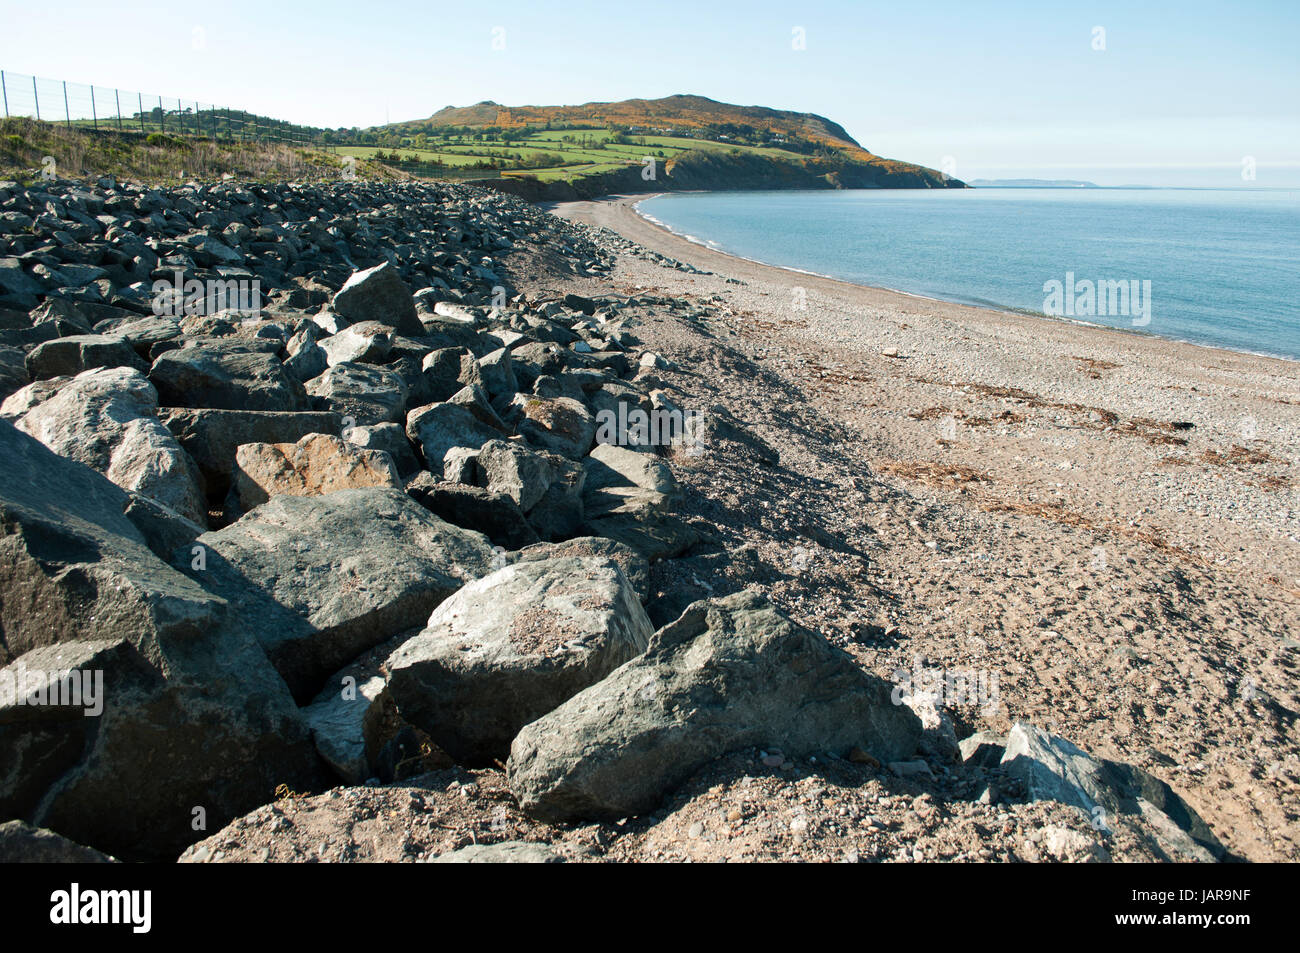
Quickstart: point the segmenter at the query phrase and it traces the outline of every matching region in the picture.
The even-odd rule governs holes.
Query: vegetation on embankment
[[[0,120],[0,177],[30,183],[46,173],[72,179],[93,179],[106,176],[164,186],[192,180],[209,181],[228,176],[248,181],[319,180],[340,178],[347,170],[346,157],[315,149],[266,142],[181,136],[155,132],[148,134],[91,129],[23,118]],[[390,179],[404,176],[378,163],[358,158],[352,171],[360,179]]]

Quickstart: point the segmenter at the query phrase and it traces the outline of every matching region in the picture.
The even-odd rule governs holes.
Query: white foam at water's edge
[[[1143,336],[1201,348],[1300,363],[1300,358],[1284,354],[1192,340],[1168,334],[1161,334],[1136,327],[1132,328],[1089,321],[1079,318],[1051,314],[1013,306],[999,306],[993,303],[939,297],[881,285],[872,285],[832,275],[766,261],[729,251],[716,241],[701,239],[677,229],[641,208],[644,203],[660,196],[649,196],[629,205],[636,215],[676,236],[692,243],[746,262],[793,273],[837,281],[858,287],[884,291],[920,300],[961,305],[994,312],[1068,323],[1077,326]]]
[[[840,280],[831,275],[765,261],[741,255],[727,250],[719,243],[713,240],[701,239],[688,233],[682,232],[641,209],[641,205],[646,199],[631,205],[634,212],[640,217],[660,227],[674,235],[690,242],[741,260],[768,267],[830,280]],[[901,294],[910,294],[907,292],[897,291]],[[914,297],[925,297],[918,295],[910,295]]]

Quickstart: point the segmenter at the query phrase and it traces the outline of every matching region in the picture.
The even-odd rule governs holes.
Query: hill
[[[635,99],[618,102],[594,102],[576,106],[539,107],[535,106],[507,107],[488,101],[464,108],[446,107],[425,120],[431,128],[453,126],[498,126],[509,128],[543,124],[614,124],[663,132],[706,129],[715,126],[731,125],[766,129],[777,135],[786,134],[858,148],[862,148],[841,126],[822,116],[753,106],[739,106],[715,101],[702,96],[679,94],[656,100]]]
[[[361,158],[375,158],[416,174],[479,179],[495,187],[536,199],[583,197],[615,191],[658,191],[682,189],[964,188],[965,184],[930,168],[878,156],[857,142],[840,124],[817,114],[722,103],[697,95],[676,95],[654,100],[638,99],[567,106],[505,106],[488,100],[465,107],[444,107],[425,119],[391,124],[367,131],[360,145],[343,148]]]

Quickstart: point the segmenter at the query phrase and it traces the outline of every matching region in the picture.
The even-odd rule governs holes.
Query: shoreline
[[[1140,436],[1145,450],[1098,446],[1116,472],[1103,486],[1090,486],[1097,507],[1132,508],[1136,524],[1163,510],[1162,532],[1190,552],[1209,540],[1223,544],[1244,530],[1253,544],[1214,558],[1261,573],[1272,567],[1293,595],[1300,590],[1300,362],[1088,324],[944,301],[761,264],[692,242],[638,213],[634,206],[648,196],[626,195],[557,206],[554,214],[608,229],[652,252],[709,272],[696,275],[638,264],[631,271],[653,283],[635,286],[696,294],[714,302],[726,301],[727,343],[750,338],[757,358],[816,368],[820,381],[834,381],[839,411],[847,419],[862,417],[861,407],[892,407],[894,431],[879,436],[878,445],[897,444],[903,422],[928,421],[922,444],[899,449],[898,457],[916,460],[926,438],[933,440],[939,409],[985,421],[994,414],[1024,416],[1025,405],[1053,410],[1052,430],[1072,419],[1059,439],[1075,441],[1080,426],[1104,438],[1115,432]],[[1060,493],[1027,468],[1027,448],[1067,470],[1101,466],[1099,457],[1045,450],[1042,431],[1026,448],[1026,435],[1002,426],[997,454],[1022,451],[1008,471],[1015,485]],[[1231,464],[1246,482],[1250,503],[1222,505],[1208,484],[1178,489],[1194,467],[1220,473]],[[945,436],[939,440],[940,457],[982,470],[998,471],[976,440],[963,449]],[[1196,500],[1195,505],[1152,505],[1152,495],[1176,492]],[[895,391],[886,399],[861,384],[873,380]],[[1201,521],[1215,514],[1236,526],[1226,528]],[[807,300],[801,310],[790,306],[792,290]]]
[[[676,467],[691,518],[705,520],[726,551],[663,568],[663,591],[701,594],[706,565],[735,566],[736,584],[758,589],[792,619],[832,638],[883,677],[922,658],[957,671],[972,668],[998,674],[1003,705],[993,717],[954,710],[960,734],[981,729],[1004,735],[1017,721],[1044,726],[1090,752],[1150,770],[1184,796],[1240,859],[1270,861],[1300,858],[1295,743],[1261,706],[1260,698],[1291,711],[1299,704],[1291,672],[1300,608],[1300,367],[1293,361],[919,297],[755,263],[688,241],[636,213],[640,195],[561,205],[557,214],[619,235],[617,266],[607,279],[569,281],[583,294],[618,294],[651,312],[638,330],[645,347],[665,356],[678,370],[661,375],[672,399],[685,408],[722,409],[780,453],[777,468]]]
[[[1300,358],[1267,352],[1238,349],[1162,335],[1151,331],[1111,326],[1069,317],[1049,315],[1029,310],[985,304],[977,304],[876,285],[858,283],[829,275],[741,256],[679,232],[640,209],[641,203],[668,194],[667,192],[612,195],[591,200],[589,204],[615,204],[626,207],[641,221],[667,238],[733,261],[883,294],[973,310],[1041,322],[1050,325],[1065,325],[1093,331],[1109,332],[1140,340],[1153,340],[1207,351],[1282,362],[1300,371]],[[564,217],[561,210],[588,204],[583,202],[547,203],[545,208]],[[689,260],[685,254],[656,250],[680,260]],[[692,190],[702,194],[707,190]]]

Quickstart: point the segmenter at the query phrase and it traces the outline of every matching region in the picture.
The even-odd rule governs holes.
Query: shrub
[[[146,145],[164,148],[180,148],[185,146],[185,141],[179,137],[173,136],[160,132],[149,133],[146,137]]]

